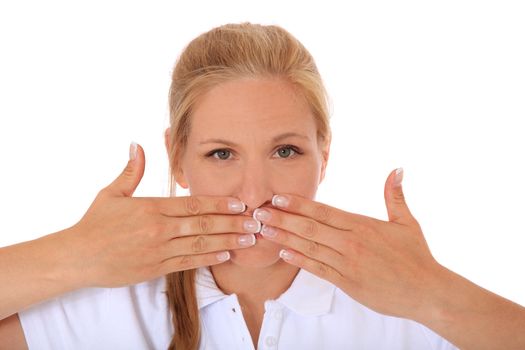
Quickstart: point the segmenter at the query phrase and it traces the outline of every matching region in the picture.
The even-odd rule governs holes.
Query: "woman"
[[[323,178],[329,154],[330,134],[324,89],[313,59],[300,43],[280,27],[245,24],[222,26],[198,37],[186,48],[175,67],[170,95],[171,126],[165,134],[173,182],[190,189],[192,197],[164,199],[130,198],[144,171],[143,149],[132,144],[128,166],[117,180],[101,192],[80,222],[74,227],[25,244],[3,249],[0,260],[8,266],[1,279],[10,288],[2,292],[0,340],[12,348],[43,348],[175,348],[179,349],[252,348],[353,348],[378,349],[523,348],[525,344],[525,310],[518,305],[490,293],[439,265],[432,257],[419,226],[406,205],[401,186],[402,170],[391,172],[384,187],[389,222],[341,211],[313,201],[317,187]]]

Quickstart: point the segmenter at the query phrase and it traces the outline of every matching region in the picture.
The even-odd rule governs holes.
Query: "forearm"
[[[67,231],[63,231],[37,239],[6,247],[0,248],[0,299],[0,320],[7,317],[41,301],[58,296],[79,287],[74,280],[74,276],[71,272],[71,265],[65,257],[72,252],[67,252],[67,247],[61,246],[61,239]]]
[[[432,297],[426,312],[420,316],[418,321],[427,326],[463,350],[476,349],[525,349],[525,308],[478,286],[459,275],[443,267],[439,275],[438,282],[431,293]]]

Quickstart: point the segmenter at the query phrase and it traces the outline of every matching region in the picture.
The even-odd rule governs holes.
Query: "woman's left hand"
[[[297,196],[287,194],[274,196],[272,203],[275,208],[258,208],[253,215],[264,224],[262,233],[265,238],[288,247],[281,252],[281,257],[286,261],[331,282],[359,302],[380,313],[417,320],[421,314],[427,313],[432,304],[431,295],[436,286],[437,280],[444,269],[432,256],[419,224],[412,215],[405,201],[401,185],[402,173],[396,178],[396,171],[392,171],[385,184],[385,198],[389,222],[347,212]]]

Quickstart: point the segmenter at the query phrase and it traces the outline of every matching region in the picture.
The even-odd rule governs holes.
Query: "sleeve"
[[[100,329],[102,329],[109,302],[108,289],[94,288],[77,291],[43,302],[23,311],[19,312],[20,321],[29,349],[47,350],[66,349],[82,349],[94,346],[101,338]]]
[[[98,288],[82,289],[42,303],[19,313],[20,320],[29,350],[94,350],[104,350],[127,349],[134,350],[167,349],[172,337],[171,318],[164,289],[165,278],[160,278],[139,284],[115,288]]]
[[[429,349],[436,350],[459,350],[459,348],[454,345],[428,328],[420,324],[418,324],[425,337],[429,343],[430,346]]]

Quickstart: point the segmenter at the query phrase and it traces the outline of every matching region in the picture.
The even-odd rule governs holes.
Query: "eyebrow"
[[[301,138],[306,140],[310,140],[310,137],[309,137],[305,135],[294,132],[287,132],[276,136],[272,138],[272,142],[277,142],[282,141],[282,140],[287,138],[294,137]],[[219,138],[211,138],[200,142],[200,145],[212,143],[218,143],[227,145],[231,147],[237,146],[237,144],[228,140],[223,139]]]

